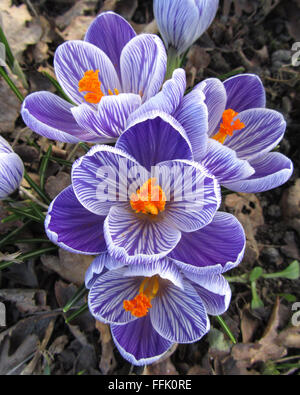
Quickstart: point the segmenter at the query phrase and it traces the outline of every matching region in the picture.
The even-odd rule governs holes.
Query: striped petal
[[[205,80],[196,86],[193,90],[200,90],[204,93],[205,97],[205,103],[207,107],[208,111],[208,134],[210,137],[214,135],[221,122],[222,116],[226,108],[227,96],[225,88],[222,82],[215,78],[211,78]]]
[[[159,111],[155,111],[144,115],[135,120],[122,135],[117,142],[116,147],[126,152],[137,160],[143,166],[149,171],[151,171],[151,167],[156,165],[161,162],[176,159],[192,159],[191,145],[182,126],[172,117]]]
[[[112,337],[121,355],[128,361],[134,365],[141,366],[147,365],[153,363],[161,358],[168,350],[172,345],[172,343],[162,337],[153,328],[148,314],[147,316],[124,325],[112,325],[111,328]]]
[[[181,161],[162,162],[158,167],[158,175],[159,183],[166,195],[167,201],[165,211],[165,218],[169,220],[173,225],[182,231],[187,232],[192,232],[205,226],[211,222],[221,203],[220,187],[216,179],[206,171],[206,169],[196,162]]]
[[[137,35],[129,23],[121,16],[113,12],[103,12],[94,20],[88,29],[84,40],[87,41],[101,49],[109,58],[115,67],[120,78],[120,58],[122,50],[129,41]]]
[[[198,89],[191,92],[184,97],[173,116],[183,127],[191,143],[193,155],[195,161],[200,161],[206,152],[208,139],[207,135],[208,131],[208,112],[206,104],[204,103],[205,97],[202,91]]]
[[[124,300],[132,300],[139,292],[139,288],[143,280],[143,277],[124,277],[124,268],[116,270],[110,270],[98,277],[91,287],[88,298],[88,303],[90,311],[95,318],[100,321],[109,324],[118,324],[118,325],[127,323],[137,319],[130,312],[125,310],[123,306]]]
[[[144,114],[146,114],[152,111],[160,111],[172,115],[174,114],[184,96],[186,88],[186,75],[184,69],[176,69],[173,73],[172,78],[166,81],[163,86],[161,91],[147,101],[136,111],[129,117],[128,123],[132,122],[136,119],[141,117]]]
[[[176,229],[167,221],[160,218],[153,220],[148,215],[142,214],[136,214],[131,208],[127,208],[120,206],[115,206],[110,209],[109,214],[106,219],[104,227],[106,241],[109,253],[116,259],[123,261],[129,264],[133,264],[143,262],[155,262],[165,256],[176,246],[180,239],[181,235],[180,231]]]
[[[278,112],[273,110],[260,108],[262,109],[251,109],[239,113],[238,118],[241,122],[245,124],[245,128],[239,131],[235,131],[232,136],[227,138],[225,141],[226,146],[236,151],[238,158],[250,160],[270,151],[276,147],[283,137],[286,129],[286,123],[282,115]]]
[[[168,256],[183,270],[198,274],[215,273],[223,273],[237,266],[242,260],[244,253],[246,240],[243,228],[239,221],[233,215],[223,212],[218,212],[211,223],[202,229],[192,233],[183,233],[181,240],[176,247]]]
[[[164,46],[162,42],[158,36],[149,34],[141,34],[132,39],[124,48],[121,54],[120,66],[121,70],[123,92],[140,94],[142,98],[143,103],[159,92],[164,80],[166,70],[167,58]]]
[[[198,294],[204,305],[208,314],[213,315],[220,315],[224,313],[228,308],[230,303],[231,297],[231,291],[230,287],[228,283],[222,275],[218,274],[206,274],[202,275],[196,274],[189,272],[185,272],[185,276],[191,281],[193,286]]]
[[[71,110],[74,106],[53,93],[40,91],[40,92],[32,93],[26,97],[22,105],[21,114],[25,124],[31,129],[38,134],[53,140],[71,143],[76,143],[80,141],[92,141],[95,137],[95,133],[91,133],[78,125],[72,114]]]
[[[61,192],[53,201],[49,207],[45,223],[45,228],[47,235],[52,242],[62,248],[74,253],[86,254],[89,255],[98,254],[106,250],[106,246],[103,234],[103,217],[93,214],[82,206],[77,199],[74,193],[72,185]]]
[[[121,95],[107,96],[102,98],[98,106],[98,110],[96,111],[87,104],[82,104],[79,106],[72,108],[72,113],[79,126],[90,133],[95,137],[94,142],[101,143],[111,143],[116,141],[126,128],[128,116],[141,106],[141,99],[139,95],[131,94],[119,94]]]
[[[239,159],[235,151],[228,147],[212,139],[209,139],[207,151],[205,155],[201,160],[201,164],[213,174],[218,180],[222,184],[229,182],[233,182],[242,180],[247,178],[254,174],[255,170],[254,169],[247,160]]]
[[[264,87],[261,80],[258,75],[252,74],[241,74],[230,78],[224,81],[224,86],[226,90],[227,98],[227,103],[226,108],[229,109],[229,108],[239,113],[248,109],[255,108],[264,108],[266,105],[266,96]]]
[[[99,276],[100,275],[104,272],[107,262],[111,259],[112,259],[108,253],[106,252],[102,252],[104,253],[99,254],[93,261],[87,270],[85,276],[85,288],[90,289]]]
[[[76,161],[73,166],[72,171],[72,182],[75,194],[82,205],[88,210],[97,215],[107,215],[111,206],[118,204],[125,204],[121,202],[128,202],[128,174],[133,167],[137,172],[144,175],[144,179],[148,179],[148,172],[131,157],[124,152],[116,148],[108,146],[94,146],[87,154]]]
[[[152,307],[150,313],[151,322],[154,328],[159,334],[170,342],[183,343],[191,343],[199,340],[209,331],[210,325],[205,308],[195,289],[188,281],[184,281],[184,291],[177,287],[171,283],[166,284],[163,289],[152,301]]]
[[[78,83],[83,78],[86,71],[92,70],[94,71],[99,70],[98,77],[101,82],[101,89],[104,94],[108,94],[109,88],[112,92],[115,89],[121,90],[119,79],[115,69],[112,63],[106,54],[101,50],[88,42],[72,40],[64,43],[59,46],[55,53],[54,61],[54,65],[56,76],[61,86],[71,99],[77,104],[81,104],[85,102],[84,96],[85,92],[79,92]]]
[[[24,171],[24,166],[22,161],[18,155],[13,152],[5,153],[9,148],[6,144],[2,144],[2,153],[0,153],[0,200],[7,198],[8,196],[18,188],[21,183],[23,177]]]
[[[238,192],[251,193],[257,193],[267,191],[278,187],[284,184],[291,176],[293,172],[293,164],[290,159],[280,153],[272,152],[250,161],[251,164],[255,170],[255,173],[249,178],[231,183],[223,183],[227,188]]]

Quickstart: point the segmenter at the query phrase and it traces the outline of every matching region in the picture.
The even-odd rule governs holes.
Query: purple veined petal
[[[83,78],[86,71],[92,70],[94,71],[99,70],[98,77],[101,84],[101,91],[106,95],[109,89],[112,91],[117,88],[121,93],[121,85],[115,68],[106,54],[101,50],[95,46],[87,42],[74,40],[68,41],[60,45],[55,52],[54,65],[56,76],[61,86],[71,99],[77,104],[81,104],[85,102],[85,92],[79,92],[78,82]]]
[[[13,150],[9,143],[1,136],[0,137],[0,154],[5,153],[12,153],[13,151]]]
[[[229,136],[225,141],[225,145],[236,151],[238,158],[250,160],[270,151],[275,148],[282,139],[286,129],[286,123],[282,115],[278,112],[273,110],[260,108],[262,109],[254,109],[246,110],[240,113],[237,118],[238,119],[245,124],[245,128],[241,130],[233,132],[233,136]]]
[[[122,50],[129,41],[137,35],[129,23],[121,16],[113,12],[104,12],[99,15],[92,23],[88,29],[84,40],[87,41],[101,49],[109,58],[114,66],[120,78],[120,58]]]
[[[144,115],[136,119],[121,136],[117,142],[116,147],[126,152],[133,157],[143,166],[149,171],[154,166],[163,161],[177,159],[186,159],[193,160],[192,151],[190,143],[183,128],[174,118],[167,114],[157,111],[155,111]]]
[[[120,66],[121,70],[123,92],[140,94],[142,98],[143,103],[159,92],[163,83],[166,71],[167,57],[164,46],[161,40],[158,36],[150,34],[141,34],[132,39],[124,48],[121,54]]]
[[[52,242],[62,248],[70,252],[88,255],[98,254],[106,250],[106,246],[103,234],[103,217],[93,214],[84,208],[79,202],[74,193],[71,185],[64,190],[54,199],[49,207],[45,222],[45,228],[47,235]]]
[[[100,275],[105,271],[105,269],[107,261],[111,259],[110,255],[106,252],[102,252],[104,253],[99,254],[93,261],[87,270],[85,276],[85,288],[90,289],[99,276]]]
[[[21,111],[22,118],[28,127],[38,134],[53,140],[71,143],[76,143],[80,141],[87,141],[88,137],[91,137],[85,130],[78,125],[73,116],[71,110],[74,106],[53,93],[41,91],[30,94],[24,100]]]
[[[132,265],[128,266],[126,271],[124,272],[124,276],[137,276],[152,277],[158,274],[160,278],[171,281],[175,285],[183,290],[183,285],[182,276],[178,268],[174,263],[167,259],[163,259],[157,262],[141,263],[137,265]]]
[[[161,358],[169,349],[173,344],[161,336],[153,329],[149,315],[124,325],[111,325],[111,332],[113,340],[122,356],[128,361],[134,365],[139,366],[144,366],[153,363]]]
[[[136,191],[134,187],[135,184],[129,185],[128,179],[130,172],[141,174],[142,179],[146,181],[149,177],[147,171],[134,160],[131,156],[120,150],[114,147],[97,145],[93,147],[86,155],[80,158],[73,164],[72,171],[72,182],[75,194],[82,205],[88,210],[97,215],[107,215],[112,205],[128,203],[130,186]]]
[[[228,308],[230,303],[231,297],[231,290],[229,284],[222,275],[218,274],[207,274],[201,275],[189,272],[185,272],[185,276],[192,282],[192,285],[198,294],[202,301],[205,307],[208,314],[213,315],[220,315],[224,313]]]
[[[186,88],[186,75],[184,69],[176,69],[173,73],[172,78],[166,81],[163,86],[161,91],[147,101],[136,111],[129,117],[128,122],[129,124],[133,122],[138,118],[152,111],[160,111],[171,115],[175,112],[184,96]]]
[[[280,153],[272,152],[255,159],[250,162],[256,173],[247,179],[232,183],[224,184],[229,189],[240,192],[251,193],[257,193],[267,191],[278,187],[288,181],[293,172],[293,164],[290,159]]]
[[[23,177],[24,171],[24,166],[22,161],[18,155],[13,152],[7,153],[2,151],[0,154],[0,200],[5,199],[20,186]],[[8,145],[3,146],[3,150],[8,150]]]
[[[226,109],[232,109],[238,113],[252,108],[264,108],[266,105],[266,96],[264,87],[261,80],[258,75],[252,74],[242,74],[231,77],[224,82],[224,86],[226,90],[227,96],[227,100]]]
[[[91,314],[98,320],[107,324],[113,324],[122,325],[137,319],[137,317],[133,316],[130,312],[125,310],[123,306],[124,300],[131,300],[139,294],[139,289],[144,277],[124,277],[123,275],[125,268],[121,268],[116,270],[110,270],[99,276],[93,284],[90,290],[88,298],[88,303]]]
[[[149,215],[143,214],[136,214],[132,209],[119,206],[113,206],[110,210],[109,214],[106,219],[104,226],[105,237],[109,253],[116,259],[131,264],[139,264],[145,262],[149,263],[156,262],[165,256],[176,246],[179,241],[182,233],[177,229],[171,226],[169,222],[160,217],[159,219],[152,220]]]
[[[141,99],[139,95],[131,94],[118,94],[120,95],[106,96],[102,98],[98,106],[98,110],[96,111],[87,104],[82,104],[79,106],[72,108],[72,112],[75,119],[79,126],[88,131],[91,135],[96,136],[94,141],[100,143],[111,143],[116,141],[126,128],[127,124],[127,120],[130,114],[140,107],[141,103]]]
[[[181,240],[176,247],[168,256],[171,259],[176,263],[179,268],[197,274],[203,275],[213,273],[217,274],[225,272],[237,266],[242,261],[244,254],[246,242],[245,233],[241,224],[233,215],[223,212],[217,212],[212,222],[204,228],[192,233],[183,233]]]
[[[194,90],[185,96],[178,107],[174,116],[184,128],[191,143],[193,155],[195,161],[200,161],[204,155],[206,151],[207,147],[208,135],[208,112],[207,107],[204,102],[205,98],[203,92],[199,89]]]
[[[205,155],[201,160],[201,164],[211,172],[218,180],[222,185],[226,182],[237,181],[247,178],[254,174],[255,171],[248,161],[243,159],[239,159],[235,151],[228,147],[213,139],[209,139],[207,151]]]
[[[213,136],[217,132],[217,128],[219,128],[223,113],[226,108],[227,96],[225,88],[222,82],[215,78],[211,78],[205,80],[196,86],[193,90],[201,90],[205,95],[205,103],[207,107],[208,111],[208,133],[209,137]]]
[[[179,55],[184,53],[205,31],[211,24],[216,14],[219,2],[218,0],[186,0],[183,4],[182,0],[154,0],[154,13],[157,24],[166,46],[175,48]]]
[[[196,162],[184,161],[177,160],[162,163],[157,166],[158,174],[155,178],[159,179],[159,184],[166,195],[165,219],[168,219],[173,226],[184,232],[192,232],[205,226],[211,222],[221,203],[221,197],[219,184],[213,175],[209,174],[205,168]]]
[[[153,307],[149,310],[152,325],[157,332],[163,337],[171,342],[182,343],[191,343],[201,339],[209,330],[210,324],[205,308],[194,287],[188,281],[184,281],[184,291],[169,282],[156,296],[151,302]]]

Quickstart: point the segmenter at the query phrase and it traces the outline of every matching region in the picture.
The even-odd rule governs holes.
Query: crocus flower
[[[286,123],[283,117],[279,112],[265,108],[266,98],[264,87],[258,76],[249,74],[245,74],[229,78],[223,83],[217,79],[207,79],[194,88],[201,89],[206,96],[205,103],[208,108],[208,134],[209,138],[206,155],[198,158],[196,153],[194,160],[198,160],[214,174],[222,185],[229,189],[239,192],[250,192],[254,193],[266,191],[277,187],[285,183],[290,177],[293,171],[293,165],[290,159],[278,152],[272,152],[282,139],[286,129]]]
[[[227,80],[223,83],[217,79],[207,79],[196,86],[191,92],[184,96],[185,88],[185,75],[183,69],[178,69],[173,72],[173,77],[164,84],[162,91],[140,107],[129,118],[130,122],[136,117],[155,109],[159,109],[171,115],[183,126],[191,143],[195,161],[200,163],[216,176],[220,184],[229,189],[239,192],[262,192],[280,186],[289,179],[293,171],[293,164],[287,157],[278,152],[270,152],[278,145],[285,133],[286,123],[283,117],[279,112],[266,108],[266,97],[263,85],[258,76],[250,74],[238,75]],[[202,107],[203,103],[207,106],[208,116],[208,124],[204,123],[205,114]]]
[[[178,55],[183,54],[209,27],[215,17],[219,4],[219,0],[154,0],[154,14],[160,32],[167,48],[171,47],[174,48]]]
[[[90,26],[83,41],[74,40],[66,42],[59,46],[55,53],[54,66],[56,76],[63,90],[71,100],[73,104],[49,92],[42,91],[33,93],[25,98],[22,108],[22,117],[27,126],[37,133],[50,139],[72,143],[81,141],[101,143],[114,142],[126,128],[128,115],[159,91],[164,80],[167,60],[164,45],[158,36],[150,34],[142,34],[137,36],[128,22],[120,16],[112,12],[106,12],[99,15]]]
[[[7,198],[10,194],[16,190],[19,186],[23,177],[24,170],[24,166],[22,161],[19,156],[15,153],[9,144],[4,138],[0,136],[0,200]]]
[[[72,170],[72,186],[61,193],[51,204],[46,220],[46,230],[49,238],[62,247],[74,252],[89,253],[100,253],[106,241],[108,250],[113,257],[131,264],[143,261],[154,262],[165,256],[173,250],[179,242],[183,233],[197,231],[211,222],[220,204],[220,189],[215,177],[209,174],[204,167],[194,161],[190,144],[182,127],[176,120],[164,113],[154,112],[136,120],[119,138],[115,147],[95,145],[89,152],[74,163]],[[158,176],[153,178],[152,166],[155,170]],[[176,199],[177,195],[183,198]]]
[[[237,265],[242,260],[245,244],[245,237],[242,227],[232,215],[225,213],[218,213],[210,225],[189,235],[185,240],[180,241],[172,258],[167,257],[155,263],[141,263],[137,265],[124,266],[122,262],[116,260],[107,253],[100,254],[90,266],[86,274],[86,287],[90,289],[88,301],[90,311],[96,319],[110,325],[113,339],[122,356],[134,365],[149,364],[157,360],[175,343],[190,343],[198,341],[209,331],[210,325],[208,315],[221,315],[227,310],[231,297],[231,290],[222,273]]]

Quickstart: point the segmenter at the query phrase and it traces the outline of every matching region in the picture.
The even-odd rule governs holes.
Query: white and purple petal
[[[72,108],[72,113],[76,121],[81,128],[89,132],[93,137],[95,135],[94,142],[101,143],[111,143],[116,141],[126,128],[127,124],[127,120],[130,114],[140,107],[141,103],[141,99],[139,95],[131,94],[118,94],[120,95],[107,96],[103,97],[99,103],[97,111],[87,104],[82,104],[79,106]]]
[[[121,85],[115,68],[109,58],[102,50],[91,44],[85,41],[71,40],[60,45],[55,52],[54,65],[56,76],[62,88],[76,104],[81,104],[85,102],[84,96],[86,92],[79,92],[79,82],[84,76],[86,71],[92,70],[94,71],[99,70],[98,77],[101,84],[101,91],[106,95],[109,90],[114,91],[115,88],[121,91]]]
[[[9,146],[1,142],[0,163],[0,200],[7,198],[10,194],[14,192],[20,185],[23,177],[24,171],[24,166],[22,160],[15,152],[4,152],[9,150]],[[13,150],[10,148],[11,151]]]
[[[218,212],[211,223],[202,229],[192,233],[183,233],[181,240],[176,247],[168,256],[171,259],[183,270],[198,274],[215,273],[223,273],[237,266],[242,260],[244,253],[246,241],[245,234],[242,226],[238,220],[233,215],[223,212]]]
[[[182,160],[176,160],[174,161],[164,162],[157,166],[159,183],[166,195],[165,217],[175,227],[184,232],[192,232],[205,226],[211,222],[221,203],[221,197],[219,184],[214,176],[207,172],[205,168],[198,163]]]
[[[83,206],[88,210],[98,215],[107,215],[111,206],[118,204],[123,204],[129,200],[128,193],[129,189],[128,180],[128,174],[133,167],[138,173],[143,175],[144,183],[148,178],[148,172],[134,160],[131,156],[120,150],[114,147],[97,145],[93,147],[86,155],[80,158],[73,164],[72,173],[72,182],[75,194]]]
[[[229,189],[240,192],[249,193],[257,193],[267,191],[278,187],[284,184],[291,176],[293,172],[293,165],[292,161],[281,153],[272,152],[249,161],[255,170],[255,173],[249,178],[231,183],[224,183],[224,186]]]
[[[128,122],[129,124],[144,114],[146,114],[152,111],[160,111],[172,115],[174,114],[184,96],[186,88],[186,75],[184,69],[176,69],[173,73],[172,78],[166,81],[163,86],[161,91],[147,101],[136,111],[129,117]]]
[[[209,320],[206,311],[205,307],[195,289],[189,281],[184,281],[184,291],[169,282],[163,285],[156,296],[152,301],[152,307],[150,311],[151,322],[155,330],[163,337],[171,342],[182,343],[191,343],[201,339],[209,330],[210,326]]]
[[[149,315],[124,325],[112,325],[111,328],[112,337],[121,355],[131,363],[138,366],[142,366],[153,363],[161,358],[166,353],[173,343],[160,336],[153,328]]]
[[[156,165],[161,162],[176,159],[185,159],[192,160],[193,157],[190,143],[183,128],[174,118],[169,115],[159,111],[156,111],[143,115],[136,119],[121,136],[116,143],[116,147],[126,152],[133,157],[143,166],[149,171],[151,171],[151,167]]]
[[[123,304],[124,300],[133,300],[139,293],[139,289],[144,277],[124,277],[123,274],[126,268],[121,268],[116,270],[110,270],[99,276],[93,284],[89,292],[88,301],[89,308],[93,316],[98,320],[104,323],[122,325],[137,319],[137,317],[133,316],[130,312],[125,310]]]
[[[229,284],[222,275],[218,274],[211,273],[203,274],[197,274],[185,271],[184,273],[187,278],[191,281],[192,285],[195,289],[202,301],[209,315],[222,315],[228,308],[230,303],[231,297],[231,290]]]
[[[25,124],[36,133],[50,139],[62,142],[75,143],[82,141],[89,141],[93,136],[78,125],[72,114],[71,110],[74,106],[58,96],[52,93],[44,91],[29,94],[24,100],[22,105],[21,114]]]
[[[161,88],[165,77],[167,58],[164,46],[161,40],[158,36],[150,34],[142,34],[133,38],[124,48],[121,54],[120,66],[121,70],[123,92],[140,94],[142,98],[143,103],[158,93]]]
[[[236,151],[238,158],[251,160],[274,149],[282,139],[286,129],[286,123],[281,113],[269,109],[259,108],[257,109],[252,109],[241,112],[237,117],[239,120],[245,124],[245,128],[241,130],[233,132],[233,136],[227,137],[225,141],[226,146]]]
[[[89,255],[98,254],[106,250],[106,246],[103,234],[103,225],[104,217],[93,214],[82,206],[77,199],[74,193],[72,186],[70,186],[64,190],[54,199],[49,207],[45,223],[45,228],[47,235],[52,242],[62,248],[71,252]]]
[[[159,216],[153,220],[148,215],[135,213],[130,207],[120,206],[112,206],[105,221],[104,228],[106,242],[109,253],[116,259],[129,264],[138,264],[142,262],[156,262],[168,254],[176,246],[180,239],[181,233],[178,229],[174,228],[170,222]]]
[[[247,178],[254,174],[255,171],[248,161],[243,159],[238,158],[236,152],[230,148],[213,139],[209,139],[207,147],[207,151],[205,155],[201,160],[201,164],[211,172],[218,180],[222,185],[226,182],[239,181]]]
[[[264,87],[261,80],[258,75],[252,74],[240,74],[232,77],[224,81],[224,86],[226,90],[227,100],[226,109],[232,109],[239,113],[246,110],[253,108],[264,108],[266,105],[266,96]]]
[[[99,276],[100,275],[105,271],[106,265],[109,260],[112,259],[108,253],[106,252],[102,252],[104,253],[99,254],[93,261],[88,268],[85,275],[85,288],[90,289]]]
[[[193,90],[199,90],[203,92],[205,96],[205,103],[207,107],[208,111],[208,133],[209,137],[213,136],[216,132],[219,126],[222,119],[222,115],[226,108],[227,96],[225,88],[222,82],[215,78],[211,78],[205,80],[196,86]]]
[[[109,58],[116,69],[120,78],[120,58],[122,50],[129,41],[137,35],[129,23],[121,16],[113,12],[104,12],[97,16],[97,17],[89,27],[85,36],[85,41],[87,41],[101,49]]]
[[[183,127],[191,143],[193,155],[195,161],[200,161],[206,152],[208,137],[207,135],[208,131],[208,112],[206,104],[204,102],[205,96],[200,89],[195,89],[184,97],[173,116]]]

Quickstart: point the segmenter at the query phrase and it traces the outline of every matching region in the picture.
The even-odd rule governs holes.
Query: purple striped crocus
[[[286,123],[283,117],[279,112],[266,108],[266,97],[264,87],[258,75],[248,74],[238,75],[227,80],[223,83],[219,80],[214,78],[205,80],[196,86],[191,92],[184,96],[185,90],[185,74],[183,69],[176,69],[173,74],[172,78],[165,83],[161,91],[129,116],[129,123],[136,117],[153,110],[159,109],[171,115],[183,126],[191,143],[194,159],[215,175],[221,185],[238,192],[249,192],[254,193],[266,191],[277,187],[285,183],[290,177],[293,171],[293,165],[290,159],[278,152],[272,152],[282,139],[286,129]]]
[[[219,0],[154,0],[154,13],[158,26],[160,32],[167,48],[173,48],[176,52],[179,55],[183,54],[209,27],[215,17],[219,4]]]
[[[74,104],[68,102],[56,95],[43,91],[33,93],[26,97],[23,103],[21,114],[26,125],[37,133],[50,139],[72,143],[81,141],[101,143],[114,142],[126,128],[128,115],[154,95],[159,92],[165,76],[167,59],[164,45],[158,36],[150,34],[142,34],[137,36],[128,22],[120,16],[112,12],[106,12],[99,15],[90,26],[83,41],[68,41],[59,46],[55,53],[54,62],[55,73],[59,83],[64,91]]]
[[[180,241],[184,234],[199,230],[211,222],[220,204],[220,187],[214,176],[207,172],[203,166],[193,161],[190,143],[182,126],[173,118],[164,113],[152,112],[135,120],[117,141],[116,147],[102,146],[95,146],[89,152],[74,163],[72,170],[72,185],[60,194],[51,204],[46,220],[46,230],[49,238],[62,247],[74,252],[93,254],[102,252],[105,245],[112,256],[121,261],[132,264],[142,261],[153,262],[158,260],[170,253]]]
[[[230,287],[222,275],[223,273],[239,264],[243,256],[245,245],[245,236],[241,225],[232,215],[219,212],[209,226],[190,234],[180,241],[170,257],[166,257],[159,261],[151,264],[141,262],[137,265],[125,266],[107,253],[103,253],[96,258],[86,273],[86,287],[90,289],[88,301],[90,311],[96,319],[110,325],[113,339],[122,356],[134,365],[146,365],[158,360],[175,343],[192,343],[198,341],[209,331],[210,325],[208,315],[221,315],[227,310],[231,297]]]
[[[22,161],[19,156],[15,153],[12,148],[9,144],[4,138],[0,136],[0,200],[7,198],[8,196],[18,188],[22,180],[24,172],[24,166]]]

